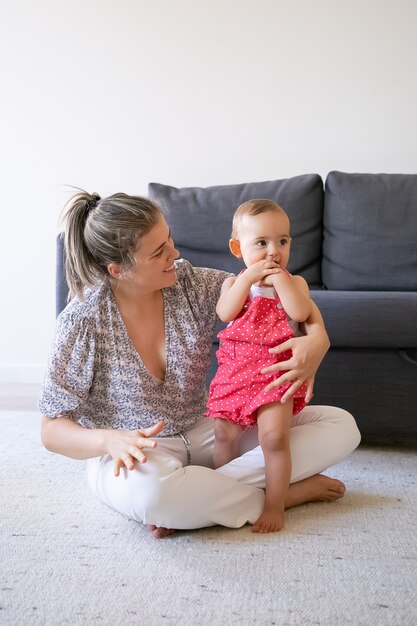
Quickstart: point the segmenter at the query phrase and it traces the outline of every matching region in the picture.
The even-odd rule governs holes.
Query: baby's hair
[[[236,210],[233,217],[232,226],[231,239],[237,239],[239,227],[241,220],[244,215],[259,215],[259,214],[271,211],[286,215],[285,211],[281,206],[269,199],[252,199],[241,204]]]
[[[80,189],[64,206],[62,220],[65,224],[66,277],[69,289],[69,299],[76,295],[83,300],[85,287],[94,288],[110,278],[107,268],[110,263],[119,264],[127,270],[135,265],[134,255],[140,242],[140,238],[151,230],[161,213],[161,209],[148,198],[118,193],[103,199],[96,193],[90,194]]]

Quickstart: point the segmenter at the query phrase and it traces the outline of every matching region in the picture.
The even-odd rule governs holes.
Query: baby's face
[[[256,215],[244,215],[241,220],[239,225],[237,238],[240,244],[241,254],[245,264],[248,267],[259,261],[266,259],[277,263],[284,270],[288,263],[290,252],[291,239],[289,230],[290,226],[288,218],[285,213],[279,213],[270,211]]]

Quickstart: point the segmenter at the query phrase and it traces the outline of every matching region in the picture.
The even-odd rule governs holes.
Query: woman
[[[215,307],[226,272],[204,268],[193,268],[186,260],[179,260],[168,226],[159,208],[148,199],[117,194],[105,199],[81,191],[70,201],[65,216],[66,274],[72,300],[58,318],[56,336],[39,402],[42,419],[42,441],[48,450],[76,459],[87,459],[87,483],[101,500],[127,517],[147,524],[155,537],[162,537],[177,529],[189,529],[219,524],[233,528],[255,522],[263,509],[265,483],[263,454],[255,438],[243,440],[242,455],[217,470],[212,470],[213,420],[204,419],[206,395],[204,383],[216,320]],[[292,478],[286,501],[286,508],[314,500],[334,501],[344,495],[344,484],[318,473],[342,459],[358,445],[360,436],[352,416],[339,408],[306,406],[293,420],[291,432]],[[306,336],[292,339],[273,350],[293,349],[292,359],[274,366],[277,370],[288,370],[272,384],[294,381],[283,400],[294,393],[300,381],[306,383],[311,397],[314,375],[329,345],[320,314],[315,306],[306,326]]]

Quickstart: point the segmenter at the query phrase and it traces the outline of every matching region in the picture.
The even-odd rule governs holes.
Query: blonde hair
[[[232,226],[231,239],[238,239],[238,234],[239,226],[243,216],[246,215],[256,215],[271,211],[287,215],[285,211],[281,206],[269,199],[252,199],[241,204],[236,210],[233,217]]]
[[[161,213],[161,209],[148,198],[118,193],[103,199],[96,193],[90,194],[80,189],[64,206],[62,220],[65,224],[66,277],[69,289],[69,299],[76,295],[83,300],[85,286],[93,288],[110,278],[107,268],[110,263],[118,264],[128,269],[134,266],[134,256],[142,236],[151,230]]]

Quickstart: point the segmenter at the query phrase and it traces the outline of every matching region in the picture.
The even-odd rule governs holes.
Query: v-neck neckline
[[[155,384],[162,386],[166,384],[168,376],[170,372],[169,353],[169,343],[170,345],[169,330],[170,326],[167,321],[168,315],[167,315],[169,304],[166,296],[165,289],[161,289],[163,306],[164,332],[165,354],[165,374],[164,379],[160,379],[149,371],[145,365],[140,354],[134,345],[131,339],[111,288],[109,288],[110,296],[112,301],[112,305],[115,309],[119,326],[121,327],[124,339],[128,345],[138,364],[142,371],[146,373],[147,377]]]

